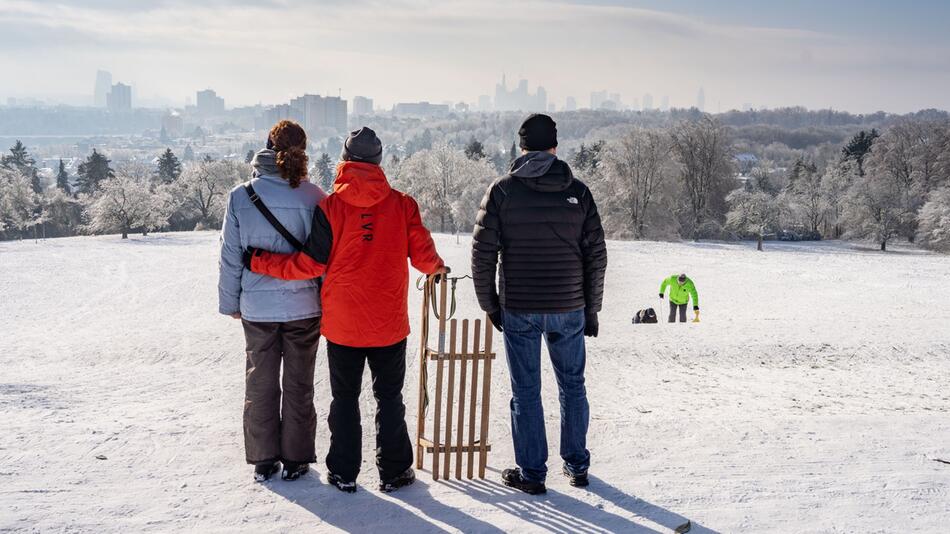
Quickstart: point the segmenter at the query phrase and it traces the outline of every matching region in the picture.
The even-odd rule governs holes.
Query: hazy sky
[[[586,106],[592,90],[619,92],[627,103],[649,91],[657,104],[667,94],[673,106],[693,106],[699,86],[705,87],[707,111],[727,110],[748,103],[758,106],[800,105],[863,112],[878,110],[901,112],[931,107],[950,109],[950,1],[845,0],[731,1],[682,0],[523,2],[508,0],[451,0],[319,1],[279,0],[188,2],[177,0],[93,0],[78,2],[0,0],[0,96],[34,96],[72,101],[91,98],[96,69],[111,70],[114,80],[132,83],[140,100],[160,96],[180,104],[197,90],[212,87],[229,105],[282,102],[302,93],[364,95],[387,107],[397,101],[475,101],[480,94],[491,94],[503,71],[510,81],[527,77],[531,88],[542,84],[560,108],[569,94]]]

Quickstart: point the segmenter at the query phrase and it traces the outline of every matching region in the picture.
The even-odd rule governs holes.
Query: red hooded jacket
[[[301,253],[281,254],[257,250],[251,258],[251,271],[286,280],[310,279],[325,274],[321,294],[323,314],[321,330],[325,338],[336,344],[357,347],[379,347],[393,345],[409,335],[408,300],[409,278],[407,256],[416,269],[426,274],[437,272],[444,264],[437,252],[430,234],[421,221],[418,205],[411,197],[391,188],[381,168],[375,164],[347,161],[338,165],[333,194],[324,199],[315,211],[311,232]]]

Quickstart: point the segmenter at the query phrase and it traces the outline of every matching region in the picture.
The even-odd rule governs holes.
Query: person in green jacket
[[[674,274],[667,278],[661,283],[659,295],[661,299],[664,298],[667,287],[671,288],[669,297],[670,303],[669,323],[676,322],[677,309],[679,312],[679,318],[680,322],[686,322],[687,304],[692,297],[693,308],[696,313],[696,320],[698,320],[699,302],[697,290],[692,280],[683,273],[678,275]]]

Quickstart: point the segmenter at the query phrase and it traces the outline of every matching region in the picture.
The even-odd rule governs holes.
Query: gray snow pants
[[[258,322],[242,321],[246,340],[246,389],[243,418],[246,458],[249,464],[281,460],[302,463],[315,463],[315,440],[316,418],[314,403],[314,368],[320,333],[320,317],[287,322]],[[283,378],[279,377],[283,362]]]
[[[670,302],[669,322],[672,323],[676,322],[677,309],[679,312],[679,322],[687,322],[687,304],[677,304]]]

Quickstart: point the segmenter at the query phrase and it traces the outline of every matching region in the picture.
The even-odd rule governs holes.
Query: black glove
[[[488,314],[494,327],[500,332],[503,332],[503,322],[502,317],[501,310],[497,310]]]
[[[252,256],[257,253],[261,249],[258,249],[253,247],[249,247],[244,250],[242,257],[242,263],[246,269],[251,270],[251,264]]]
[[[441,273],[437,273],[433,275],[435,284],[436,283],[440,283],[441,281],[442,275]],[[450,274],[451,270],[448,266],[444,266],[445,272],[446,275]]]
[[[599,332],[599,326],[598,317],[596,313],[586,313],[585,316],[585,322],[584,335],[588,337],[597,337]]]
[[[664,293],[659,293],[659,298],[662,299],[664,298]]]
[[[695,311],[699,311],[699,307],[694,305],[693,310]]]

